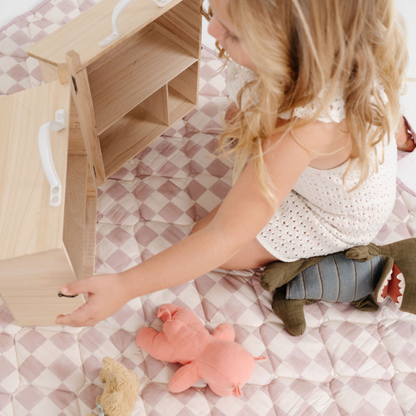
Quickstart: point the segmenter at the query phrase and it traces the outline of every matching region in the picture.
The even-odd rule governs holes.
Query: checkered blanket
[[[261,290],[256,270],[229,272],[217,269],[188,283],[133,300],[112,317],[91,328],[50,327],[20,328],[0,299],[0,416],[83,416],[96,409],[95,399],[104,390],[98,376],[104,356],[113,357],[137,373],[142,386],[132,416],[176,416],[207,415],[222,416],[319,415],[331,416],[348,415],[385,416],[416,415],[416,316],[400,313],[388,299],[377,312],[359,312],[349,304],[320,302],[304,308],[308,328],[303,336],[295,338],[289,335],[271,309],[272,294]],[[211,158],[218,146],[217,131],[221,124],[218,107],[224,111],[229,102],[224,93],[224,74],[215,75],[222,63],[206,47],[202,52],[200,98],[197,108],[127,164],[100,187],[98,204],[96,273],[123,271],[139,263],[187,236],[194,222],[204,216],[223,200],[231,186],[231,161]],[[237,341],[254,356],[265,355],[269,359],[258,363],[250,380],[243,390],[243,398],[216,396],[201,380],[196,387],[179,394],[168,393],[167,382],[180,365],[161,362],[148,355],[135,345],[135,335],[142,326],[149,325],[160,331],[162,323],[156,316],[157,307],[165,303],[173,303],[191,308],[211,330],[224,321],[233,324]],[[35,10],[17,19],[0,31],[0,95],[10,94],[42,84],[42,75],[36,60],[26,57],[25,49],[93,5],[91,0],[46,0]],[[377,237],[377,243],[385,244],[416,235],[416,195],[398,181],[396,206],[388,222]]]

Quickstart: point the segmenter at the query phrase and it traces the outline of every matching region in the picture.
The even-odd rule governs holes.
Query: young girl
[[[237,77],[236,82],[249,75],[238,92],[237,103],[227,111],[225,131],[221,138],[222,148],[235,155],[234,184],[223,203],[195,225],[190,235],[178,243],[129,270],[119,274],[99,275],[68,284],[61,291],[67,295],[89,293],[88,302],[70,315],[57,317],[56,324],[76,326],[92,325],[112,315],[131,299],[194,279],[218,267],[225,269],[257,268],[277,260],[289,262],[302,258],[342,251],[350,247],[369,243],[375,237],[393,209],[396,189],[396,146],[394,135],[399,124],[399,92],[403,86],[407,58],[405,30],[391,0],[211,0],[209,32],[235,62],[229,72]]]

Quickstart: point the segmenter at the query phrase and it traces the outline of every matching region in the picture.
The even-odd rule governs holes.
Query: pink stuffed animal
[[[189,388],[202,377],[206,381],[213,392],[220,396],[242,396],[241,388],[248,380],[253,372],[256,360],[266,359],[266,357],[254,357],[238,344],[234,343],[235,333],[231,325],[224,323],[217,326],[212,335],[206,330],[198,317],[188,309],[171,304],[167,304],[159,308],[157,316],[164,321],[163,332],[159,333],[151,328],[141,328],[137,335],[136,340],[137,345],[146,351],[153,357],[159,360],[173,363],[178,362],[185,365],[174,374],[169,383],[169,390],[174,393],[179,393]]]

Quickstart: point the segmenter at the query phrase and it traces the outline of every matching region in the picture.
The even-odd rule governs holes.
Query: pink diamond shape
[[[103,393],[103,389],[93,384],[90,384],[84,389],[82,391],[78,396],[78,398],[84,402],[90,409],[94,409],[96,406],[96,401],[97,397]]]
[[[57,334],[50,338],[49,341],[50,341],[58,348],[63,352],[75,344],[76,344],[76,335],[65,333],[57,333]]]
[[[226,196],[231,188],[231,186],[227,184],[223,181],[222,180],[218,180],[214,185],[209,188],[209,190],[221,200],[225,199]]]
[[[107,212],[103,214],[112,222],[110,223],[120,225],[124,222],[124,220],[130,216],[130,214],[125,208],[118,204],[116,204]]]
[[[93,355],[91,355],[88,359],[84,361],[83,365],[84,373],[85,377],[92,382],[94,382],[99,376],[99,374],[102,368],[102,362],[99,360]]]
[[[294,370],[298,372],[299,375],[308,367],[311,361],[310,357],[305,354],[302,350],[297,347],[294,347],[294,348],[290,354],[286,357],[285,362],[286,363],[290,365]]]
[[[93,353],[94,352],[106,341],[106,338],[98,331],[94,328],[90,328],[85,334],[80,337],[79,342],[80,343]]]
[[[54,391],[50,393],[47,397],[58,407],[62,410],[63,410],[71,404],[76,398],[75,394],[66,391],[58,390],[54,390]]]
[[[193,201],[196,201],[206,192],[207,188],[194,179],[192,179],[192,180],[188,185],[185,190],[186,191],[187,191],[190,197]]]
[[[184,233],[181,229],[174,225],[171,225],[160,235],[166,240],[173,245],[174,244],[180,241],[185,238],[187,234]]]
[[[33,354],[33,352],[37,350],[47,339],[35,329],[33,329],[26,333],[24,336],[17,340],[17,343],[20,344],[26,348],[26,350]]]
[[[136,232],[135,237],[138,242],[142,245],[146,247],[157,237],[158,237],[158,234],[149,227],[146,225],[144,225]]]
[[[159,166],[155,172],[160,176],[165,177],[174,177],[175,175],[180,169],[170,161],[167,161],[160,166]]]
[[[126,270],[127,266],[132,262],[132,259],[123,252],[123,251],[119,249],[113,253],[106,261],[106,264],[110,265],[116,272],[121,272],[125,270]]]
[[[183,150],[185,154],[185,156],[191,159],[202,149],[202,146],[195,142],[191,140],[187,140],[183,148]]]
[[[156,359],[149,355],[148,354],[144,361],[146,365],[146,370],[147,368],[146,374],[149,379],[152,380],[160,373],[165,366],[165,364],[161,361]]]
[[[73,363],[73,361],[68,358],[65,354],[61,354],[48,368],[53,374],[63,382],[77,370],[78,366]]]
[[[146,221],[151,221],[154,217],[157,214],[151,208],[144,203],[142,203],[139,208],[140,218],[145,220]]]
[[[13,338],[11,335],[4,333],[0,333],[0,354],[4,354],[7,351],[14,346]]]
[[[0,355],[0,383],[14,372],[17,370],[15,366],[10,363],[3,355]]]
[[[17,82],[21,82],[24,79],[28,77],[28,73],[21,65],[17,64],[8,70],[6,73]]]
[[[128,194],[129,194],[129,191],[123,186],[118,182],[115,182],[111,187],[107,189],[105,193],[110,196],[116,201],[118,201]]]
[[[178,148],[171,143],[167,140],[161,142],[153,149],[156,151],[161,155],[167,158],[173,154],[174,153],[178,151]]]
[[[159,215],[168,222],[172,224],[176,222],[177,219],[181,217],[184,213],[182,209],[178,208],[176,205],[171,202],[170,202],[164,206],[158,213],[158,215]]]
[[[165,389],[164,389],[157,384],[152,382],[148,384],[147,384],[145,388],[143,390],[141,396],[144,402],[150,404],[153,408],[158,403],[168,394]]]
[[[30,411],[32,409],[44,399],[45,395],[45,394],[40,391],[40,390],[33,386],[28,386],[19,392],[15,397],[16,400],[23,405],[26,409]]]
[[[117,312],[113,315],[112,314],[112,319],[113,319],[121,326],[135,314],[135,312],[129,305],[125,305]]]
[[[11,324],[15,321],[13,317],[9,311],[5,304],[1,305],[0,306],[0,326],[3,328],[5,328]]]
[[[155,192],[155,189],[143,181],[140,181],[136,187],[134,188],[133,192],[132,192],[136,199],[137,199],[142,202],[144,201],[151,195]]]
[[[31,355],[23,362],[19,368],[19,371],[21,375],[25,378],[31,383],[44,371],[45,367],[43,364],[32,355]]]
[[[119,227],[115,227],[111,232],[106,235],[106,238],[118,247],[120,247],[126,243],[132,236],[126,231],[123,228]]]
[[[169,200],[171,200],[181,192],[181,190],[179,187],[169,180],[168,180],[156,190]]]
[[[230,168],[218,159],[215,159],[206,169],[212,176],[216,176],[221,178],[225,176],[225,174],[229,172]]]
[[[135,344],[135,336],[134,336],[130,333],[124,330],[119,330],[115,332],[110,336],[110,340],[114,345],[121,353],[123,352],[130,347],[130,346]]]
[[[359,370],[367,360],[369,357],[361,350],[354,345],[351,345],[345,353],[340,358],[347,364],[356,371],[360,371]]]

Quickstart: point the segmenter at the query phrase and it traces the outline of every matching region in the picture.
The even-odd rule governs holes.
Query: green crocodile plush
[[[302,335],[306,327],[303,306],[320,300],[335,302],[351,302],[358,310],[369,311],[377,310],[379,303],[390,297],[398,308],[402,311],[416,314],[416,237],[383,246],[373,244],[351,248],[347,251],[326,256],[303,259],[291,263],[275,262],[268,265],[261,274],[260,283],[263,288],[268,291],[275,291],[273,298],[273,310],[282,320],[288,332],[295,336]]]

